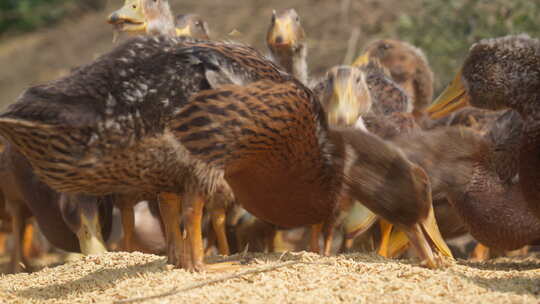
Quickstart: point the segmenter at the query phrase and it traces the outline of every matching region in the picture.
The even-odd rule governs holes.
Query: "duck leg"
[[[321,251],[319,242],[323,227],[323,223],[319,224],[313,225],[311,227],[310,250],[310,251],[315,253],[320,254]]]
[[[185,228],[187,232],[187,243],[189,244],[188,259],[190,254],[191,258],[191,262],[188,261],[187,265],[183,265],[185,269],[193,271],[201,271],[205,269],[204,258],[204,249],[202,237],[202,223],[203,209],[205,201],[199,194],[188,194],[185,199],[182,206],[183,216],[185,223]]]
[[[159,206],[161,217],[163,221],[167,247],[167,253],[168,263],[180,267],[188,261],[181,261],[185,258],[184,249],[184,244],[182,235],[180,229],[180,216],[182,211],[180,198],[178,195],[171,193],[159,193]]]
[[[330,256],[331,254],[332,245],[334,236],[335,228],[335,223],[334,221],[330,221],[325,224],[323,233],[324,237],[323,244],[323,256]]]
[[[6,251],[6,246],[7,234],[4,232],[0,232],[0,254],[4,254]]]
[[[470,259],[472,261],[476,262],[480,262],[487,261],[490,257],[490,248],[480,243],[478,243],[475,247],[471,254]]]
[[[22,217],[22,213],[21,209],[19,205],[14,205],[9,207],[12,219],[12,232],[14,240],[14,248],[11,254],[11,259],[8,271],[10,273],[18,273],[23,271],[25,263],[24,260],[22,246],[24,231],[24,220]]]
[[[392,229],[392,224],[387,221],[383,219],[380,219],[379,226],[380,224],[381,234],[381,239],[379,247],[378,254],[382,256],[387,258],[389,257],[388,252],[388,246],[391,241],[390,237]]]
[[[134,216],[134,207],[132,202],[124,202],[119,204],[121,215],[122,224],[123,232],[123,250],[130,252],[134,250],[134,244],[133,242],[135,221]]]
[[[33,250],[34,236],[34,227],[32,223],[28,221],[25,225],[22,240],[23,240],[22,247],[23,257],[30,258],[34,257],[37,255],[35,254],[37,250]]]
[[[268,252],[282,252],[287,251],[286,246],[283,239],[283,231],[277,229],[274,226],[268,238]]]
[[[226,212],[225,207],[221,206],[217,208],[212,210],[211,216],[212,224],[217,242],[218,247],[218,251],[220,255],[230,255],[229,246],[226,233]]]
[[[348,238],[344,237],[341,245],[340,252],[343,253],[350,253],[354,244],[354,239],[350,238]]]

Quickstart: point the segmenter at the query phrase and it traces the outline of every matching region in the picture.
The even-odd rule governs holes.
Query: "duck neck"
[[[285,50],[272,50],[273,55],[281,66],[286,69],[286,71],[294,76],[304,84],[307,84],[308,79],[307,56],[307,47],[303,44],[297,49],[293,50],[289,49]]]
[[[171,10],[168,1],[163,1],[159,3],[158,8],[153,8],[146,11],[147,27],[147,33],[153,35],[165,35],[171,37],[176,36],[176,32],[174,18]]]
[[[520,182],[525,199],[528,201],[530,208],[534,211],[537,216],[540,216],[540,132],[540,113],[536,112],[533,112],[525,117],[520,149],[519,153],[520,157],[519,164],[519,170]]]
[[[420,62],[415,73],[413,81],[414,93],[414,101],[413,110],[419,113],[423,111],[430,103],[433,99],[433,74],[428,65],[427,62]]]

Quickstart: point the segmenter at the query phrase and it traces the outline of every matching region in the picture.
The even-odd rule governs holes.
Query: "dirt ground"
[[[444,269],[438,270],[426,269],[409,260],[388,260],[375,255],[356,254],[322,257],[308,252],[279,254],[252,254],[244,256],[234,256],[228,259],[244,262],[238,269],[216,272],[194,273],[169,268],[163,257],[138,253],[112,253],[96,256],[88,256],[76,261],[30,274],[7,275],[0,277],[0,303],[6,303],[185,303],[419,303],[537,303],[540,299],[540,259],[536,257],[517,259],[500,258],[486,263],[454,262]]]

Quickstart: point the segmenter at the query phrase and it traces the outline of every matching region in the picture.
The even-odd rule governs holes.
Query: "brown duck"
[[[485,109],[496,110],[510,108],[518,112],[523,119],[523,126],[520,147],[514,152],[519,154],[519,182],[523,196],[528,203],[530,208],[536,215],[540,217],[540,175],[537,170],[540,165],[540,140],[537,135],[540,128],[538,121],[539,110],[536,104],[537,94],[540,84],[537,77],[540,66],[538,62],[540,42],[525,35],[483,40],[473,45],[460,71],[452,83],[427,111],[434,116],[440,116],[467,105]]]
[[[110,233],[112,216],[112,203],[111,198],[98,198],[78,194],[74,195],[57,193],[38,179],[29,163],[13,145],[6,143],[4,151],[0,153],[0,192],[11,220],[11,231],[14,237],[14,248],[11,252],[11,258],[9,272],[14,273],[27,269],[29,264],[24,258],[22,245],[28,236],[23,230],[28,219],[34,217],[39,226],[41,232],[52,245],[63,250],[73,252],[81,252],[85,254],[94,254],[101,253],[106,251],[104,243]]]
[[[274,60],[283,67],[288,72],[307,85],[308,80],[307,55],[307,46],[306,35],[299,16],[295,9],[287,9],[279,12],[273,11],[270,25],[267,34],[266,40],[267,46]]]
[[[407,112],[413,111],[414,116],[420,116],[424,108],[428,106],[433,97],[433,75],[425,54],[419,49],[406,42],[397,40],[387,39],[373,41],[365,49],[363,55],[356,59],[353,65],[363,65],[373,58],[378,59],[382,65],[389,71],[393,80],[405,90],[413,102]]]
[[[138,0],[137,5],[135,8],[130,3],[126,3],[121,9],[113,13],[109,18],[109,22],[115,24],[122,24],[126,21],[139,23],[143,24],[143,27],[147,34],[161,34],[170,36],[202,38],[208,38],[207,25],[198,15],[178,15],[176,21],[176,30],[172,31],[173,25],[172,14],[167,1],[159,1],[155,2],[148,0]],[[223,180],[219,189],[213,197],[207,199],[206,208],[210,210],[211,220],[217,242],[219,253],[223,255],[230,255],[229,244],[227,240],[225,224],[227,211],[231,209],[233,204],[233,196],[230,190]],[[134,230],[133,205],[138,202],[138,194],[128,196],[124,195],[118,196],[121,200],[116,203],[121,209],[124,226],[124,230],[129,232]],[[125,248],[129,249],[133,233],[127,233],[124,238]],[[128,27],[124,30],[138,32],[139,28],[133,29]],[[224,81],[228,84],[228,79]]]

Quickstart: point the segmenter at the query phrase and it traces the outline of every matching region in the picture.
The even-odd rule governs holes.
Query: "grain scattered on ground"
[[[60,266],[49,268],[30,274],[4,275],[0,278],[0,298],[3,303],[109,303],[140,297],[145,297],[180,289],[248,270],[294,261],[299,263],[261,273],[246,275],[180,292],[170,296],[148,300],[143,303],[376,303],[537,303],[540,299],[540,259],[533,257],[521,259],[499,259],[485,263],[456,262],[442,270],[431,270],[418,266],[414,260],[388,260],[375,255],[357,254],[323,257],[314,254],[302,252],[281,254],[253,254],[241,257],[233,255],[232,260],[248,260],[239,269],[223,272],[192,273],[176,269],[171,270],[163,257],[138,253],[109,253],[97,256],[89,256]]]

